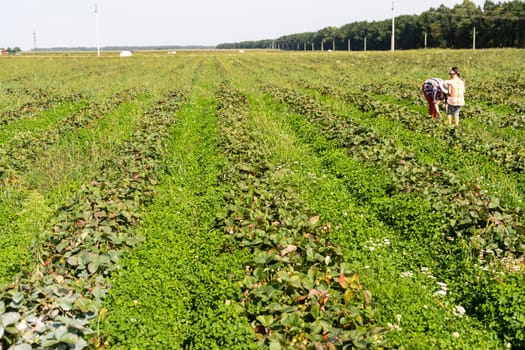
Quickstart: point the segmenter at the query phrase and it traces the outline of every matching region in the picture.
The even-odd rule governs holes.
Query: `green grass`
[[[114,151],[130,137],[132,128],[157,97],[174,88],[188,91],[190,99],[176,117],[164,155],[158,162],[162,170],[153,201],[144,209],[143,221],[134,229],[147,239],[122,260],[105,303],[103,323],[94,325],[96,338],[106,341],[114,349],[243,349],[256,347],[256,339],[247,318],[238,282],[244,278],[249,253],[226,244],[224,234],[215,227],[216,218],[225,205],[223,193],[232,190],[219,181],[224,162],[217,148],[219,134],[213,95],[218,81],[226,80],[247,96],[250,110],[243,123],[254,131],[258,154],[271,155],[268,164],[275,168],[274,177],[296,191],[300,200],[330,228],[330,240],[340,248],[348,265],[358,273],[363,287],[371,292],[376,325],[390,330],[384,337],[393,349],[499,349],[511,346],[523,348],[524,303],[523,272],[512,273],[497,265],[482,269],[477,256],[469,256],[469,240],[447,241],[440,229],[449,218],[446,212],[432,210],[433,199],[421,193],[391,192],[393,177],[386,166],[354,157],[322,135],[319,126],[308,123],[303,116],[291,113],[262,93],[261,81],[303,92],[308,84],[363,89],[383,81],[399,84],[399,94],[396,90],[377,99],[427,115],[422,104],[415,101],[411,86],[417,89],[425,75],[438,75],[454,54],[469,79],[472,95],[476,84],[490,83],[498,96],[505,92],[489,80],[494,78],[494,61],[514,67],[514,73],[501,70],[497,79],[516,78],[516,71],[523,69],[522,50],[466,51],[429,50],[391,53],[324,53],[301,54],[248,52],[244,54],[184,52],[173,57],[144,53],[125,61],[112,56],[97,60],[87,57],[28,58],[0,61],[0,75],[9,88],[22,90],[30,81],[32,88],[45,88],[59,81],[59,92],[79,92],[86,98],[82,103],[58,105],[34,117],[9,124],[0,129],[0,148],[8,144],[16,135],[28,131],[36,134],[54,128],[67,116],[75,113],[86,103],[107,101],[109,96],[129,88],[145,92],[135,99],[105,113],[103,117],[85,127],[64,132],[58,141],[41,149],[30,167],[0,185],[0,284],[6,284],[35,262],[31,245],[52,221],[56,208],[68,200],[80,186],[95,179],[102,163],[114,156]],[[482,154],[450,149],[446,142],[409,129],[400,122],[370,118],[336,96],[321,97],[313,93],[326,107],[377,131],[382,138],[395,140],[397,147],[414,152],[421,164],[437,164],[457,173],[462,182],[479,180],[484,189],[513,206],[522,206],[524,180],[522,174],[510,174]],[[523,130],[492,130],[466,115],[461,129],[468,135],[483,135],[488,140],[506,138],[519,141]],[[511,110],[505,105],[489,106],[473,96],[473,107],[502,116]],[[5,93],[1,97],[6,110],[23,100]],[[435,295],[441,288],[437,281],[447,284],[447,295]],[[458,317],[456,307],[465,307],[466,314]],[[511,93],[514,100],[523,101],[517,93]]]

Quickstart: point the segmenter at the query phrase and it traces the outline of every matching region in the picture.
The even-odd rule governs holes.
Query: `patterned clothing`
[[[465,89],[465,85],[464,81],[459,78],[454,78],[456,79],[447,80],[445,83],[448,88],[448,95],[447,104],[454,106],[463,106],[465,103],[464,97]]]
[[[443,79],[437,78],[430,78],[432,79],[428,79],[423,83],[422,90],[422,91],[426,98],[434,103],[436,103],[440,101],[445,99],[446,96],[442,91],[439,85],[444,83]]]
[[[441,90],[441,86],[445,83],[442,79],[436,78],[426,79],[422,86],[422,92],[424,96],[427,101],[429,110],[429,115],[433,118],[438,118],[439,114],[437,108],[438,103],[442,100],[446,99],[446,94]]]

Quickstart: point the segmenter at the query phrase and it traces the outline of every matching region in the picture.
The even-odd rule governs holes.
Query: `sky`
[[[451,8],[464,0],[361,0],[264,0],[260,1],[244,0],[192,0],[180,1],[156,0],[0,0],[0,47],[20,47],[23,51],[35,48],[35,39],[37,48],[74,47],[119,46],[177,46],[198,45],[213,46],[223,43],[277,38],[284,35],[306,32],[314,32],[329,26],[337,27],[357,21],[374,21],[392,18],[392,12],[396,15],[415,15],[442,5]],[[482,6],[486,0],[473,0],[477,6]]]

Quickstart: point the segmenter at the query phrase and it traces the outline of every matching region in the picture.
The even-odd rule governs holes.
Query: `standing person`
[[[425,80],[422,86],[422,92],[425,97],[427,101],[429,110],[429,114],[432,119],[437,119],[441,120],[442,118],[439,108],[439,104],[441,100],[445,100],[447,95],[448,91],[445,87],[445,81],[439,78],[431,78],[426,80]]]
[[[445,85],[448,89],[447,108],[447,123],[451,125],[452,119],[452,115],[454,115],[454,125],[457,127],[459,124],[459,116],[461,108],[465,103],[464,97],[465,89],[465,84],[461,77],[460,70],[456,67],[452,67],[449,71],[450,79],[445,81]]]

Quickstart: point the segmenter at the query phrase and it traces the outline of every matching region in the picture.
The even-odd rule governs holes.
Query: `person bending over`
[[[442,118],[439,107],[440,101],[445,100],[447,96],[448,92],[445,86],[445,81],[439,78],[432,78],[425,80],[422,86],[422,92],[428,104],[429,114],[432,119],[436,119],[441,120]]]

